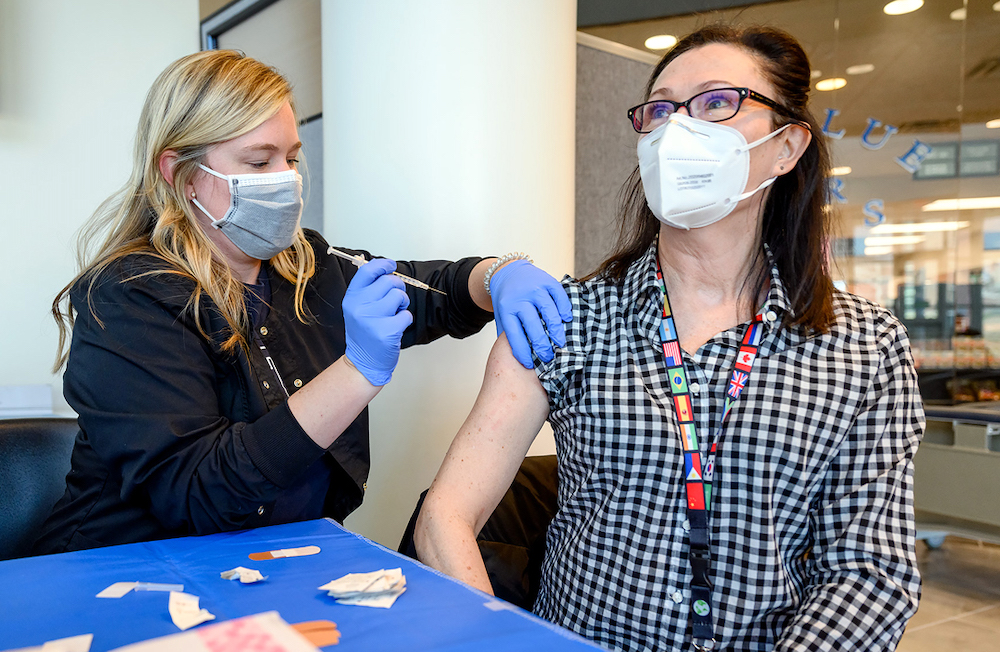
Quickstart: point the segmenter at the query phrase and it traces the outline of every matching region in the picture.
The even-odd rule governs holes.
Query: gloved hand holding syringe
[[[392,272],[393,275],[399,278],[406,284],[422,289],[439,293],[446,296],[446,293],[430,286],[423,282],[408,276],[396,272]],[[359,267],[368,262],[363,255],[352,255],[330,246],[327,253],[349,260]]]

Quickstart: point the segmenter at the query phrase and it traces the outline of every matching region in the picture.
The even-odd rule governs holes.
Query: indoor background
[[[0,293],[5,307],[0,335],[0,417],[66,412],[58,373],[51,372],[57,333],[48,311],[52,297],[75,273],[74,231],[127,177],[135,124],[145,91],[166,63],[205,46],[236,47],[281,69],[294,83],[306,160],[307,202],[304,221],[335,243],[398,258],[449,258],[524,250],[555,276],[586,274],[601,260],[613,236],[617,192],[635,165],[635,138],[624,112],[639,102],[650,68],[674,38],[715,20],[770,24],[786,29],[803,42],[813,66],[813,111],[831,142],[836,168],[829,187],[838,235],[830,244],[838,286],[889,307],[908,325],[927,409],[975,408],[987,413],[1000,392],[1000,2],[993,0],[792,0],[781,2],[594,0],[527,0],[492,3],[463,0],[236,0],[88,0],[0,0],[0,219],[6,228],[0,243]],[[945,413],[932,421],[917,460],[916,502],[921,515],[924,600],[899,649],[995,649],[1000,629],[1000,553],[989,542],[1000,538],[1000,427],[962,423]],[[373,466],[366,503],[346,525],[394,548],[420,491],[426,487],[475,397],[493,334],[485,331],[475,338],[404,352],[395,380],[372,404]],[[551,441],[543,435],[531,452],[551,452]]]

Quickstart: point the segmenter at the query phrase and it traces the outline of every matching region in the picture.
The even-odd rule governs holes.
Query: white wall
[[[332,242],[402,259],[451,258],[525,250],[557,278],[573,271],[573,247],[576,6],[575,0],[443,0],[358,2],[354,0],[326,0],[323,4],[325,234]],[[491,324],[483,333],[464,341],[446,340],[404,351],[392,383],[372,403],[372,471],[364,506],[347,520],[347,526],[394,548],[421,490],[427,487],[479,390],[487,354],[496,334]],[[551,439],[532,453],[553,451]]]
[[[48,309],[54,296],[75,274],[74,233],[102,201],[124,183],[130,170],[133,138],[145,93],[158,73],[173,60],[198,49],[198,0],[0,0],[0,227],[0,312],[0,385],[54,384],[55,399],[62,402],[59,378],[50,374],[57,346],[57,331]]]

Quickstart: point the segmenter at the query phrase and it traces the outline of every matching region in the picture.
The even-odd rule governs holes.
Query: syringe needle
[[[438,293],[442,295],[447,296],[445,292],[430,286],[423,282],[408,276],[396,272],[392,272],[393,275],[399,278],[406,284],[422,289]],[[352,255],[330,246],[327,253],[349,260],[359,267],[368,261],[361,255]]]

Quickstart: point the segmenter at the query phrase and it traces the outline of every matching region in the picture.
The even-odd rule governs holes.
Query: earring
[[[191,193],[191,198],[195,198],[196,196],[196,194],[193,190]]]

